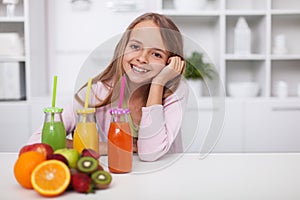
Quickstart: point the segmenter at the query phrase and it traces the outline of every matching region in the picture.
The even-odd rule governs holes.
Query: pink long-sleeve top
[[[138,150],[138,155],[141,160],[148,161],[153,161],[158,159],[167,153],[182,152],[181,126],[183,119],[184,112],[186,107],[188,95],[188,88],[185,82],[181,81],[176,91],[164,100],[162,105],[154,105],[142,108],[142,116],[138,133],[138,138],[137,142]],[[101,142],[107,142],[107,137],[111,119],[109,111],[111,109],[111,105],[96,108],[96,121]],[[67,134],[72,133],[76,125],[76,109],[83,107],[80,104],[74,100],[73,104],[71,104],[65,107],[62,114],[63,121]],[[92,85],[92,92],[102,99],[106,97],[109,91],[103,84],[101,81]],[[28,144],[39,142],[41,142],[42,125],[38,130],[33,133],[29,139]],[[91,97],[90,103],[95,103],[100,100]],[[84,90],[78,95],[84,97],[85,93]]]

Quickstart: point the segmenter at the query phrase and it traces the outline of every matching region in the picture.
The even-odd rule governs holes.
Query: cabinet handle
[[[221,110],[218,108],[187,108],[187,110],[191,111],[195,111],[210,112],[218,112]]]
[[[221,110],[217,108],[199,108],[198,111],[205,112],[218,112]]]
[[[275,112],[282,111],[300,111],[300,107],[274,107],[273,106],[272,111],[277,111]]]

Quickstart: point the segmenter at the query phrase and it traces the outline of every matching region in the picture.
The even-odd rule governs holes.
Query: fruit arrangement
[[[35,189],[40,194],[48,197],[57,196],[68,190],[74,190],[80,193],[93,193],[97,189],[105,189],[109,187],[112,180],[111,174],[103,169],[99,162],[100,155],[91,149],[85,149],[79,154],[75,149],[61,149],[54,151],[50,145],[42,143],[37,143],[35,144],[27,145],[21,148],[17,159],[14,166],[14,175],[18,183],[23,187],[29,189]]]

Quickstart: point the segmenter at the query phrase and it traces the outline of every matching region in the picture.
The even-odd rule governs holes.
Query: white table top
[[[125,200],[168,199],[188,199],[186,200],[198,199],[211,200],[209,199],[228,200],[262,199],[283,200],[300,200],[300,154],[289,154],[211,154],[203,159],[199,159],[199,154],[188,154],[178,157],[178,155],[169,155],[159,161],[152,163],[139,162],[137,158],[134,159],[134,173],[113,175],[113,181],[110,188],[105,190],[98,190],[93,194],[80,194],[73,191],[64,193],[64,194],[52,199],[75,200],[94,199],[101,200],[115,200],[120,199]],[[27,190],[18,185],[13,175],[13,169],[14,163],[17,157],[16,153],[0,153],[0,196],[2,200],[37,199],[46,199],[38,194],[33,190]],[[105,162],[106,157],[102,157],[101,162]]]

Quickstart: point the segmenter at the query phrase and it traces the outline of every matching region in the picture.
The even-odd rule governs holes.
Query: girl
[[[89,102],[91,107],[96,107],[96,118],[100,136],[100,150],[101,154],[107,154],[107,138],[110,122],[110,117],[109,110],[115,105],[119,97],[120,81],[124,75],[126,78],[126,89],[123,106],[130,108],[130,118],[129,122],[134,139],[134,152],[138,153],[140,159],[146,161],[153,161],[158,159],[168,152],[182,152],[181,133],[181,126],[183,118],[183,114],[186,106],[188,93],[188,88],[181,79],[181,75],[184,71],[185,67],[185,62],[183,58],[183,44],[182,37],[179,30],[173,22],[165,16],[154,13],[147,13],[137,18],[131,23],[122,36],[116,47],[112,61],[103,72],[92,79],[92,95]],[[75,112],[76,108],[82,107],[84,103],[86,88],[86,83],[75,95],[74,105],[64,108],[63,116],[63,120],[67,133],[71,133],[75,129],[76,123],[76,117]],[[41,128],[31,136],[29,143],[41,142]],[[68,140],[66,145],[72,148],[72,141]]]

